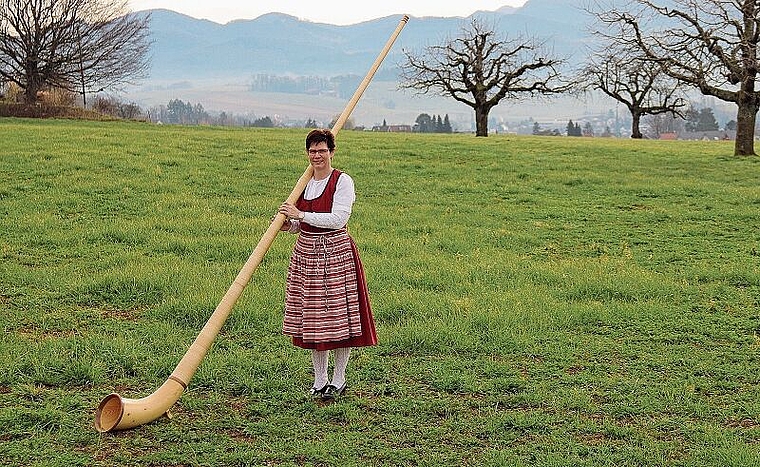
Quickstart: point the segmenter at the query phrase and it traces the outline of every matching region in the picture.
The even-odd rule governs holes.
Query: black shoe
[[[309,391],[309,394],[312,399],[316,399],[324,396],[324,393],[328,390],[329,386],[327,384],[321,388],[312,387]]]
[[[341,387],[337,387],[331,384],[327,386],[322,395],[322,400],[333,400],[342,395],[347,387],[347,383],[344,383]]]

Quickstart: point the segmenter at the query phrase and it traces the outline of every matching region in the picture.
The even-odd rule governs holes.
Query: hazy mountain
[[[517,9],[516,7],[508,6],[508,5],[500,8],[496,10],[498,13],[505,14],[510,14],[514,13]]]
[[[400,20],[402,15],[390,16],[352,25],[342,26],[304,21],[292,16],[279,13],[266,14],[252,20],[237,20],[223,25],[206,20],[200,20],[168,10],[151,10],[152,58],[150,80],[157,81],[227,77],[259,73],[331,76],[346,74],[364,74]],[[573,51],[583,40],[582,16],[570,0],[530,0],[522,8],[504,7],[494,12],[480,11],[474,14],[495,25],[498,30],[510,34],[527,34],[553,39],[556,52],[565,54]],[[384,63],[386,69],[397,63],[402,48],[418,49],[457,34],[466,18],[412,17]]]
[[[364,76],[401,19],[401,14],[345,26],[310,22],[280,13],[270,13],[251,20],[238,20],[223,24],[197,19],[168,10],[151,10],[151,76],[135,88],[127,90],[127,97],[143,106],[165,104],[173,98],[202,103],[206,109],[266,115],[275,113],[293,118],[326,118],[339,112],[346,100],[343,96],[301,96],[253,93],[250,88],[251,78],[258,75],[330,77],[355,75],[357,83]],[[471,109],[444,98],[417,98],[396,89],[397,66],[402,60],[402,50],[419,50],[457,35],[469,18],[451,17],[411,17],[376,76],[363,106],[354,114],[372,120],[368,124],[381,121],[411,123],[419,113],[456,113],[455,118],[471,120]],[[515,8],[506,6],[494,11],[480,11],[474,14],[506,37],[531,36],[543,39],[556,54],[581,59],[586,37],[586,14],[578,8],[576,0],[529,0],[523,7]],[[492,115],[516,109],[505,104],[497,107]]]

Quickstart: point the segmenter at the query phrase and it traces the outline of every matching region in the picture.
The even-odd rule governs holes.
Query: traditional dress
[[[288,270],[283,328],[283,333],[292,337],[293,344],[306,349],[324,350],[377,345],[377,337],[363,267],[355,244],[345,228],[331,229],[316,227],[300,220],[300,232],[292,253]],[[334,169],[329,178],[322,193],[314,198],[306,200],[304,191],[294,205],[302,212],[332,213],[334,195],[342,172]]]

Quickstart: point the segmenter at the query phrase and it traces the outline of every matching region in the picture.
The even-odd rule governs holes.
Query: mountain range
[[[283,13],[270,13],[251,20],[238,20],[223,24],[197,19],[168,10],[151,10],[151,80],[201,79],[257,74],[332,76],[346,74],[365,74],[401,18],[400,14],[346,26],[309,22]],[[480,11],[473,14],[493,25],[496,30],[513,36],[523,34],[551,40],[557,53],[565,55],[580,46],[584,39],[583,24],[587,17],[569,0],[529,0],[522,8],[504,7],[495,11]],[[398,62],[402,49],[418,49],[457,34],[466,19],[457,17],[412,17],[384,62],[384,68],[388,69]]]
[[[307,21],[281,13],[269,13],[251,20],[238,20],[223,24],[191,17],[169,10],[149,10],[151,32],[150,71],[148,78],[125,91],[126,97],[144,107],[164,105],[171,99],[200,103],[208,110],[257,115],[274,115],[286,119],[329,119],[340,112],[346,100],[343,96],[319,95],[296,95],[279,92],[255,92],[250,84],[254,76],[265,75],[294,77],[305,76],[328,79],[348,75],[363,77],[402,18],[402,13],[351,25],[334,25]],[[419,52],[429,45],[438,44],[457,36],[470,17],[410,17],[353,116],[361,124],[370,125],[385,121],[389,123],[412,123],[419,113],[448,114],[465,124],[472,121],[471,109],[450,99],[433,96],[418,97],[397,88],[398,66],[405,50]],[[535,37],[545,42],[554,54],[568,58],[571,63],[582,60],[588,38],[586,24],[591,17],[572,0],[529,0],[520,8],[506,6],[495,11],[477,11],[474,15],[506,38]],[[495,108],[492,115],[500,119],[499,111],[510,109],[513,115],[518,103],[506,103]],[[546,118],[546,102],[534,105],[538,118]],[[514,118],[525,118],[532,110],[520,110]],[[560,113],[587,111],[588,103],[585,109],[565,110]]]

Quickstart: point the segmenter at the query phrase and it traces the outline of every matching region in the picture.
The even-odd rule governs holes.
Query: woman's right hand
[[[283,214],[289,218],[299,220],[303,219],[304,213],[297,208],[292,204],[287,202],[283,202],[278,211],[279,213]]]
[[[290,230],[291,224],[291,220],[286,217],[285,217],[281,226],[280,227],[280,231],[286,231]],[[276,216],[272,216],[271,220],[270,218],[270,223],[274,221]]]

